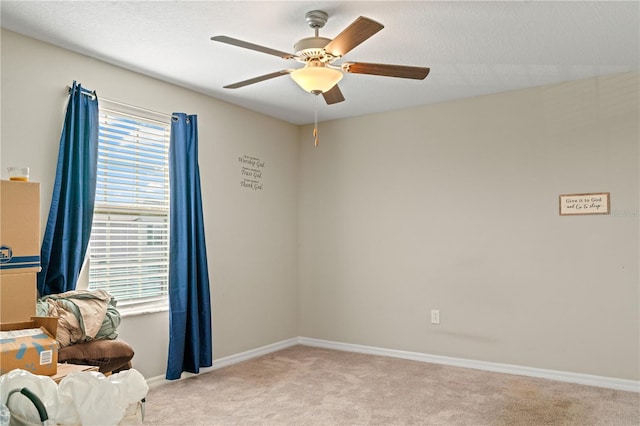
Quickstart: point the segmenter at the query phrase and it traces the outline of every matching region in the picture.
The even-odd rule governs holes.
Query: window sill
[[[157,313],[162,312],[168,312],[169,310],[168,304],[161,306],[136,307],[128,308],[118,308],[121,317],[128,317],[144,315]]]

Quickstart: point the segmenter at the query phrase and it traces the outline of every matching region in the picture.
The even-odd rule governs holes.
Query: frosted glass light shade
[[[325,92],[329,90],[342,79],[343,75],[341,71],[336,69],[326,67],[314,66],[306,66],[306,67],[293,71],[290,75],[293,80],[304,90],[311,93],[316,92]]]

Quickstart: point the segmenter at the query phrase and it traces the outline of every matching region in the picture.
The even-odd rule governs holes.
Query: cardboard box
[[[13,274],[0,274],[0,323],[12,323],[29,321],[32,316],[36,315],[37,287],[37,273]]]
[[[55,381],[53,382],[59,383],[63,378],[72,373],[78,372],[82,372],[91,371],[99,372],[99,367],[95,366],[77,364],[59,363],[57,366],[57,373],[51,377]]]
[[[0,274],[40,272],[40,184],[31,182],[8,181],[2,180],[0,184]]]
[[[0,375],[15,369],[21,369],[26,370],[34,374],[51,376],[57,374],[58,343],[55,338],[57,330],[58,317],[32,317],[30,321],[25,322],[0,324]]]

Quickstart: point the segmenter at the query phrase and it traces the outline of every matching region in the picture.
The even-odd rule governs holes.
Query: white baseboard
[[[622,379],[584,374],[489,362],[435,355],[354,344],[303,337],[298,337],[285,340],[214,360],[212,367],[202,368],[200,374],[208,372],[287,348],[297,344],[315,347],[412,360],[508,374],[526,376],[579,384],[640,393],[640,381]],[[173,382],[160,375],[146,380],[150,388]],[[191,373],[183,373],[182,379],[193,376]]]
[[[250,350],[218,359],[213,361],[213,367],[208,368],[209,371],[235,364],[247,360],[274,352],[299,344],[299,338],[292,338]]]
[[[368,354],[385,356],[439,364],[517,375],[533,377],[573,383],[640,393],[640,381],[629,380],[585,374],[543,369],[530,367],[473,360],[390,349],[338,342],[302,337],[298,337],[298,343],[303,345]]]
[[[296,338],[292,338],[246,351],[236,354],[224,357],[213,361],[213,365],[210,367],[201,368],[199,374],[205,373],[257,357],[281,350],[291,346],[299,344],[297,336]],[[147,384],[151,388],[173,382],[175,380],[166,380],[164,375],[159,375],[146,380]],[[194,376],[196,374],[184,372],[179,380]]]

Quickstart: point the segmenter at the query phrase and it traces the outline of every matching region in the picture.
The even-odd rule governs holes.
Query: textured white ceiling
[[[197,91],[296,124],[311,123],[315,104],[321,121],[405,108],[509,90],[640,69],[640,1],[467,1],[351,1],[347,2],[311,1],[14,1],[1,0],[1,27]],[[333,38],[360,15],[384,24],[385,28],[346,55],[343,60],[423,66],[431,67],[431,74],[423,81],[364,75],[346,74],[340,86],[347,101],[330,106],[299,88],[289,77],[285,76],[237,89],[222,89],[225,85],[283,69],[302,66],[274,56],[210,41],[212,35],[225,35],[291,53],[296,40],[314,35],[303,18],[306,12],[318,9],[329,13],[329,21],[320,32],[321,36]]]

